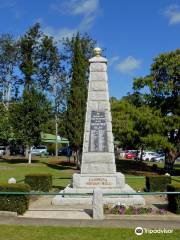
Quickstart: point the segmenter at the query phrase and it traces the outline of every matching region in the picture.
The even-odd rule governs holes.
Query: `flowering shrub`
[[[123,215],[131,215],[150,214],[158,214],[163,215],[167,213],[168,212],[164,209],[158,209],[147,207],[142,207],[130,206],[120,205],[116,205],[112,207],[108,205],[105,205],[104,208],[104,213],[110,214]]]

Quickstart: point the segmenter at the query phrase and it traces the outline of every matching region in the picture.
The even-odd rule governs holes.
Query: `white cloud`
[[[110,58],[108,62],[108,65],[111,66],[112,65],[119,60],[119,56],[114,56]]]
[[[126,74],[130,74],[135,70],[139,69],[141,66],[141,62],[140,60],[133,57],[133,56],[129,56],[126,58],[121,62],[117,64],[116,69],[120,72]]]
[[[1,8],[14,8],[16,6],[17,2],[16,0],[1,0],[0,7]]]
[[[83,18],[83,19],[79,24],[78,29],[81,31],[86,31],[92,27],[94,23],[95,17],[94,15],[90,15]]]
[[[69,37],[70,38],[78,31],[86,31],[90,29],[93,25],[99,11],[99,0],[68,0],[70,1],[65,0],[61,0],[56,3],[50,5],[50,9],[58,12],[61,14],[70,15],[75,17],[77,16],[81,16],[82,18],[78,25],[74,28],[70,28],[66,27],[58,29],[51,26],[47,26],[43,29],[45,33],[49,35],[54,37],[54,39],[58,42],[63,38]]]
[[[56,42],[57,42],[63,38],[67,38],[65,37],[71,38],[73,35],[74,34],[77,32],[77,29],[73,29],[67,28],[56,29],[50,26],[47,26],[47,27],[42,30],[46,33],[44,34],[46,34],[50,36],[53,36]]]
[[[180,24],[180,5],[171,5],[167,7],[164,12],[164,15],[168,18],[170,26],[171,25]]]
[[[20,0],[0,0],[0,7],[1,9],[5,9],[5,11],[10,11],[12,15],[15,19],[19,19],[22,18],[25,13],[24,9],[23,8]]]
[[[99,4],[99,0],[68,0],[70,1],[65,0],[64,1],[60,1],[60,3],[52,4],[51,3],[50,8],[59,12],[62,14],[77,15],[85,15],[94,14],[94,11],[95,13],[97,9]]]
[[[61,14],[69,15],[74,16],[82,16],[82,19],[77,28],[81,31],[86,31],[91,28],[96,18],[99,11],[99,0],[68,0],[70,1],[65,0],[63,1],[61,1],[55,4],[51,4],[50,7],[53,10],[57,11]]]

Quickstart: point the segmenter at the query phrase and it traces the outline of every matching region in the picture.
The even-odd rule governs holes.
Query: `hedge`
[[[32,190],[37,191],[49,192],[49,191],[52,187],[52,175],[50,174],[44,173],[40,173],[42,174],[31,174],[25,175],[25,183],[29,184]]]
[[[146,190],[151,192],[158,191],[162,192],[167,190],[167,185],[171,183],[171,178],[170,176],[160,175],[155,175],[151,176],[146,176]]]
[[[27,210],[29,206],[29,202],[30,196],[28,195],[6,195],[3,194],[2,196],[0,193],[0,210],[3,211],[9,211],[16,212],[21,215]],[[30,192],[30,186],[26,184],[8,184],[4,183],[6,184],[0,184],[0,192]]]
[[[173,212],[177,214],[180,214],[180,194],[172,194],[174,195],[168,194],[168,209]],[[170,192],[180,192],[180,183],[175,183],[177,184],[171,184],[167,185],[167,191]]]

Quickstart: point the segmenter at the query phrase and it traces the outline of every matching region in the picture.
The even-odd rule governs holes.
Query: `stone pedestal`
[[[101,189],[100,188],[96,188],[95,190],[94,188],[93,197],[93,204],[92,202],[93,208],[93,219],[97,220],[101,220],[104,219],[104,215],[103,202],[103,194]]]
[[[72,193],[92,193],[94,188],[103,188],[103,193],[114,192],[133,192],[134,190],[127,185],[123,174],[116,171],[112,127],[112,120],[110,108],[108,87],[107,64],[107,59],[100,56],[100,50],[96,49],[96,56],[90,59],[90,71],[88,93],[87,106],[85,124],[83,147],[81,171],[80,174],[74,174],[72,184],[66,188],[63,192]],[[126,196],[116,196],[104,197],[104,203],[115,203],[119,202],[129,204],[144,204],[144,199],[140,196],[124,195]],[[92,203],[92,197],[87,197],[64,196],[66,197],[56,196],[53,201],[54,204]]]

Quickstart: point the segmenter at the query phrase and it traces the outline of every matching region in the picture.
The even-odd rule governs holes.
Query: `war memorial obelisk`
[[[125,192],[135,192],[129,185],[125,184],[125,178],[123,174],[116,171],[113,137],[112,130],[112,121],[110,107],[108,86],[107,63],[107,59],[101,56],[101,48],[95,48],[94,51],[95,56],[89,60],[90,68],[88,94],[86,114],[83,146],[81,170],[79,174],[75,173],[72,180],[72,184],[66,187],[62,192],[65,193],[90,193],[96,188],[102,188],[104,193]],[[62,196],[56,196],[51,203],[57,205],[70,204],[91,204],[92,200],[92,196],[85,196],[66,195]],[[119,203],[132,205],[137,204],[144,204],[144,199],[140,196],[129,195],[117,196],[112,195],[103,197],[104,203]]]

